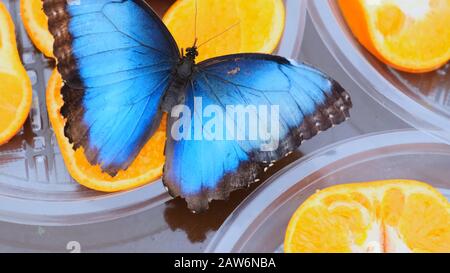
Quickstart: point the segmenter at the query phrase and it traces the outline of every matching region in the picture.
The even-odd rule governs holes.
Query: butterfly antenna
[[[240,24],[240,21],[236,23],[231,26],[222,32],[212,37],[199,45],[197,48],[199,48],[209,42],[219,37],[232,29]]]
[[[198,14],[198,0],[195,0],[195,14],[194,31],[194,38],[195,38],[194,42],[194,46],[196,45],[197,41],[197,30]]]

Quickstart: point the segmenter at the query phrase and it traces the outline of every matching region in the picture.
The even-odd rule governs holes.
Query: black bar
[[[0,259],[5,269],[10,262],[16,272],[24,266],[32,266],[38,264],[47,270],[58,263],[57,268],[63,265],[72,270],[79,270],[92,272],[94,266],[99,268],[104,272],[110,269],[116,270],[121,267],[128,268],[127,272],[134,272],[133,268],[137,268],[144,272],[180,272],[184,273],[199,272],[249,272],[322,272],[326,270],[333,272],[337,270],[365,272],[392,269],[392,265],[396,265],[403,273],[411,268],[417,271],[421,267],[425,269],[438,268],[447,268],[447,262],[450,258],[450,254],[180,254],[91,254],[83,253],[81,254],[0,254]],[[442,262],[442,267],[436,261]]]

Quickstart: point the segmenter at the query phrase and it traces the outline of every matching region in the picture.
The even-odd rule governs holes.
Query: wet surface
[[[187,209],[186,202],[179,198],[173,200],[166,203],[166,207],[164,213],[164,217],[171,230],[181,230],[185,232],[188,238],[191,243],[200,243],[205,241],[209,232],[213,231],[217,231],[229,215],[251,192],[265,181],[284,167],[299,158],[303,155],[299,152],[296,152],[278,162],[275,165],[268,169],[267,173],[261,175],[261,181],[257,183],[252,184],[249,188],[236,191],[231,194],[229,200],[221,200],[212,202],[208,211],[200,214],[194,214]]]
[[[161,17],[175,1],[176,0],[146,0],[152,7]]]

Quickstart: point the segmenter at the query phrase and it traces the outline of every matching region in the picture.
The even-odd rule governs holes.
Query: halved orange
[[[165,159],[164,156],[164,146],[166,138],[165,128],[166,118],[164,117],[159,129],[147,143],[132,164],[127,170],[121,171],[114,177],[102,172],[100,166],[94,166],[90,164],[85,156],[83,148],[74,150],[72,145],[64,135],[65,120],[59,111],[64,103],[60,92],[63,85],[62,78],[56,69],[49,80],[46,97],[49,117],[66,166],[71,176],[79,183],[89,188],[106,192],[111,192],[131,189],[137,187],[155,180],[161,176]]]
[[[199,49],[199,56],[196,61],[200,61],[214,57],[229,54],[250,52],[261,53],[272,53],[277,47],[283,33],[285,20],[285,12],[284,5],[282,0],[254,0],[250,1],[236,0],[177,0],[165,14],[163,20],[175,38],[180,48],[185,48],[193,46],[196,34],[198,38],[197,45],[201,45]],[[197,1],[197,22],[195,22],[196,6]]]
[[[389,180],[383,181],[340,185],[327,188],[316,193],[308,198],[297,210],[292,217],[287,229],[284,246],[286,252],[450,252],[450,204],[445,197],[432,187],[422,182],[406,180]]]
[[[24,67],[23,66],[17,48],[14,24],[4,4],[0,2],[0,145],[9,141],[20,130],[27,118],[31,107],[32,97],[32,89],[31,82]]]
[[[339,5],[346,20],[356,38],[374,55],[387,64],[397,69],[408,72],[419,73],[435,70],[450,61],[450,0],[410,0],[406,1],[396,0],[339,0]]]
[[[43,10],[43,0],[20,0],[20,14],[26,30],[29,36],[33,43],[45,56],[53,58],[53,47],[54,39],[48,29],[48,19]]]

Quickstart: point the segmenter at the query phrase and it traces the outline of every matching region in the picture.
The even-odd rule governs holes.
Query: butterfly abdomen
[[[162,105],[161,106],[161,110],[167,113],[170,113],[173,107],[184,102],[184,90],[185,90],[188,83],[188,80],[184,80],[175,76],[174,74],[173,79],[170,83],[164,96]]]

